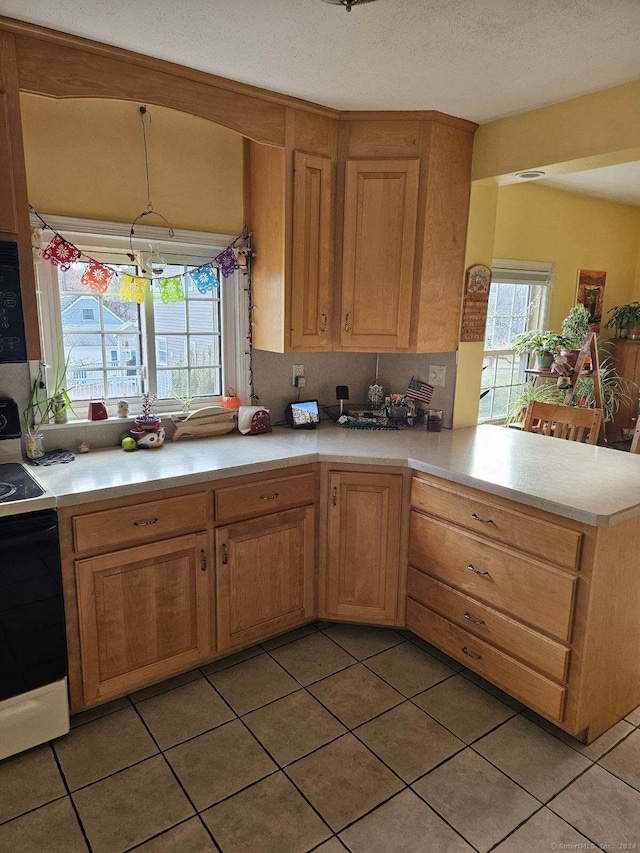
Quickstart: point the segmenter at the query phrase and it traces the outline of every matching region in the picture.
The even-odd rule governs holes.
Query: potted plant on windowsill
[[[615,328],[616,332],[616,337],[636,340],[640,339],[640,302],[634,302],[623,305],[614,307],[607,312],[610,316],[606,324],[605,328]]]
[[[560,335],[552,331],[531,330],[516,337],[514,344],[514,350],[517,355],[525,353],[532,353],[536,355],[537,369],[549,371],[553,360],[553,356],[565,343],[564,338]]]

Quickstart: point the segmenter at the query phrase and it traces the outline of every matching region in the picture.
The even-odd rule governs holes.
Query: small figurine
[[[117,405],[117,414],[118,418],[127,418],[129,411],[129,403],[125,400],[120,400]]]
[[[77,451],[78,449],[78,453],[83,454],[90,452],[90,447],[86,441],[81,441],[78,446]]]

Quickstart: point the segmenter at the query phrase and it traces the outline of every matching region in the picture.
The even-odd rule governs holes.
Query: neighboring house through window
[[[528,365],[528,357],[524,355],[519,356],[514,353],[514,343],[516,336],[533,328],[546,328],[548,309],[548,292],[552,282],[553,264],[494,259],[485,336],[479,422],[503,422],[512,412],[514,401],[526,379],[525,369]]]

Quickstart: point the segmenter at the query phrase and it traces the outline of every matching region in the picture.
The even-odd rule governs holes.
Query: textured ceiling
[[[0,13],[130,49],[341,109],[436,109],[481,123],[625,82],[640,77],[640,2],[633,0],[381,0],[354,8],[352,12],[315,0],[116,0],[0,0]]]
[[[640,162],[635,161],[626,163],[540,180],[536,182],[560,189],[636,206],[640,206]]]

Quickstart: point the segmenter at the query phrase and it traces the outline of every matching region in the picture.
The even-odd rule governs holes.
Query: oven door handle
[[[41,541],[47,538],[51,539],[51,535],[57,533],[57,525],[53,525],[44,529],[33,532],[8,539],[3,539],[0,543],[0,552],[7,550],[14,547],[29,543]]]

